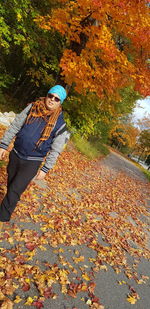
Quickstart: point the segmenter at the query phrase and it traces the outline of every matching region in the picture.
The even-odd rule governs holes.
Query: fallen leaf
[[[86,281],[90,281],[91,280],[87,273],[83,273],[85,274],[82,274],[82,278],[86,280]]]
[[[22,301],[22,298],[21,297],[17,295],[14,301],[14,303],[18,303]]]
[[[73,261],[76,263],[83,262],[84,260],[84,256],[79,256],[81,257],[72,257]]]
[[[137,298],[133,296],[129,295],[127,298],[127,301],[132,304],[135,304],[137,302]]]
[[[34,300],[34,299],[29,296],[26,301],[25,304],[26,305],[32,305],[32,304]]]

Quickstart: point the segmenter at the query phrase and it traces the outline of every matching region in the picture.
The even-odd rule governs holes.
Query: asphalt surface
[[[146,284],[142,285],[137,284],[134,279],[127,280],[123,269],[120,274],[116,274],[110,266],[108,271],[97,276],[96,283],[96,292],[103,300],[103,304],[105,305],[105,309],[128,309],[132,307],[135,309],[150,309],[150,280],[147,281]],[[124,172],[128,175],[134,179],[142,181],[147,184],[147,180],[145,176],[137,166],[129,160],[123,157],[119,153],[112,152],[100,163],[107,168],[110,174],[110,177],[116,176],[120,171]],[[134,288],[139,295],[140,295],[140,299],[133,305],[125,301],[128,293],[128,288],[126,284],[123,284],[118,287],[117,281],[124,281]],[[138,275],[142,274],[150,278],[150,261],[141,258],[137,271]],[[147,206],[150,206],[150,194],[146,199]],[[129,260],[129,265],[132,265],[132,260],[131,256],[128,256]],[[150,236],[149,239],[148,246],[150,250]],[[149,210],[150,213],[150,207]]]
[[[107,264],[107,271],[103,270],[95,274],[94,282],[97,284],[94,293],[96,297],[100,298],[101,302],[104,306],[105,309],[128,309],[132,307],[135,309],[150,309],[150,280],[146,280],[145,284],[137,284],[134,279],[129,279],[124,275],[124,268],[118,275],[111,266]],[[98,164],[104,167],[104,172],[107,171],[109,177],[116,177],[121,170],[134,179],[142,181],[144,183],[148,183],[142,172],[133,163],[114,152],[112,152]],[[55,283],[54,292],[59,296],[55,299],[47,299],[44,303],[44,309],[86,309],[90,308],[88,301],[88,296],[86,300],[85,292],[78,293],[76,298],[70,297],[69,295],[61,294],[60,285]],[[73,256],[75,250],[79,250],[81,255],[85,256],[84,264],[90,267],[89,258],[93,258],[96,256],[96,252],[84,245],[67,247],[63,245],[60,247],[64,249],[63,257],[72,263],[71,257]],[[56,256],[54,253],[54,248],[49,247],[47,251],[38,251],[36,258],[40,262],[47,261],[51,263],[59,263]],[[150,261],[143,259],[142,258],[138,266],[137,273],[150,277]],[[140,296],[140,299],[133,305],[126,301],[127,295],[129,292],[129,286],[132,286]],[[40,230],[40,225],[27,222],[17,222],[18,228],[33,230],[39,232]],[[22,304],[15,304],[13,309],[19,309],[36,308],[33,306],[29,306]],[[29,296],[33,297],[38,294],[36,288],[34,285],[29,292]],[[132,257],[127,254],[128,263],[132,268],[133,261]],[[46,187],[46,183],[42,181],[38,183],[42,190]],[[1,242],[0,247],[6,247],[9,249],[8,243],[6,246],[5,242]],[[147,205],[150,206],[150,196],[147,196],[146,201]],[[24,296],[24,292],[19,290],[18,295],[23,298]],[[37,261],[33,259],[30,264],[33,265]],[[78,276],[80,276],[80,269],[78,269]],[[76,275],[72,273],[72,278],[76,277]],[[125,283],[118,285],[119,281]],[[149,240],[148,245],[150,250],[150,242]],[[91,308],[94,309],[101,308],[99,307]],[[15,224],[15,220],[11,223]],[[26,292],[27,297],[28,292]],[[99,235],[100,239],[101,235]],[[77,268],[75,264],[75,268]]]
[[[124,172],[131,177],[140,180],[144,182],[147,182],[147,180],[145,176],[141,171],[132,161],[125,158],[119,154],[115,152],[111,151],[109,155],[102,161],[102,165],[108,168],[110,172],[111,175],[111,173],[115,173],[115,174],[121,171]]]

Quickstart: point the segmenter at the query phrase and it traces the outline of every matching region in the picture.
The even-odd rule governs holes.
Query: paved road
[[[106,272],[105,270],[97,273],[94,281],[96,284],[95,295],[100,298],[102,304],[104,305],[105,309],[129,309],[133,306],[134,309],[150,309],[150,283],[149,279],[145,284],[138,285],[133,279],[129,279],[125,276],[123,268],[121,274],[116,274],[116,273],[111,266],[108,266],[108,270]],[[100,165],[104,168],[103,172],[108,173],[108,177],[117,177],[118,173],[123,172],[137,180],[147,183],[147,179],[146,178],[138,167],[137,167],[131,162],[115,152],[111,152],[104,160],[100,161]],[[49,303],[47,309],[71,309],[76,308],[83,309],[88,307],[85,302],[81,302],[81,297],[85,297],[84,293],[80,293],[75,299],[59,294],[59,298],[52,304]],[[137,271],[140,277],[140,275],[150,276],[150,261],[141,258]],[[126,299],[129,292],[129,286],[132,286],[140,296],[140,300],[132,306]],[[85,246],[79,246],[73,248],[79,250],[81,255],[85,255],[88,266],[88,257],[94,257],[95,253],[94,251]],[[72,247],[69,247],[65,254],[67,258],[73,254]],[[133,261],[132,257],[128,255],[128,263],[132,266]],[[118,281],[125,282],[127,284],[118,285]],[[146,201],[150,203],[150,198]],[[100,242],[103,242],[102,238]]]
[[[145,176],[137,166],[129,160],[125,158],[119,154],[115,152],[111,151],[109,155],[103,160],[102,164],[110,170],[110,173],[117,173],[121,171],[124,172],[129,175],[129,176],[142,181],[147,182],[147,180]]]
[[[116,273],[111,266],[107,265],[108,269],[107,271],[103,270],[95,274],[94,282],[96,282],[96,288],[94,292],[95,296],[100,298],[102,304],[104,305],[105,309],[130,309],[132,305],[134,309],[150,309],[150,281],[147,279],[145,284],[138,284],[132,279],[128,280],[124,273],[124,269],[120,274],[116,274]],[[108,178],[117,177],[118,173],[123,172],[137,180],[141,181],[146,184],[147,180],[141,171],[131,162],[118,154],[112,152],[98,164],[104,168],[102,173],[108,173]],[[76,299],[67,295],[62,294],[60,290],[60,286],[56,284],[54,292],[59,296],[55,299],[47,299],[44,303],[44,309],[86,309],[90,308],[86,301],[84,292],[78,293]],[[62,245],[64,251],[62,255],[69,261],[72,263],[71,257],[74,255],[74,250],[79,250],[81,256],[85,256],[85,264],[89,267],[89,257],[93,259],[96,255],[96,252],[92,249],[84,245],[72,246],[69,247]],[[34,265],[38,259],[40,264],[47,260],[50,264],[58,263],[57,256],[54,252],[53,248],[49,246],[47,251],[37,251],[36,257],[30,263]],[[27,229],[36,231],[40,234],[40,225],[35,222],[19,222],[15,220],[11,222],[15,224],[21,229]],[[142,258],[137,270],[137,273],[150,277],[150,261],[143,259]],[[140,299],[133,305],[126,301],[127,295],[129,292],[129,285],[133,287],[140,296]],[[22,304],[15,304],[14,309],[24,309],[31,308],[35,309],[35,307]],[[38,294],[35,286],[26,293],[33,297]],[[15,294],[23,298],[24,296],[24,292],[20,290]],[[133,263],[132,257],[128,254],[127,255],[129,265]],[[8,243],[2,242],[0,246],[3,246],[9,249]],[[150,207],[150,199],[147,195],[147,201]],[[118,281],[125,282],[121,285],[118,285]],[[100,241],[103,242],[101,235],[99,235]],[[72,273],[73,278],[78,275]],[[40,182],[41,187],[46,185]],[[80,269],[77,270],[81,276]],[[99,307],[95,307],[94,309],[99,309]],[[76,269],[77,265],[74,265]]]
[[[115,273],[111,267],[109,267],[109,271],[97,276],[97,281],[96,279],[97,286],[96,291],[99,296],[104,300],[105,309],[129,309],[132,307],[135,309],[150,309],[150,280],[148,280],[146,284],[142,285],[137,284],[133,279],[129,280],[128,281],[123,271],[118,275]],[[124,172],[131,177],[142,182],[146,183],[148,182],[145,176],[138,167],[137,167],[131,162],[123,157],[119,154],[112,151],[110,153],[101,163],[107,169],[110,174],[110,177],[116,176],[120,172]],[[133,286],[136,291],[140,296],[140,300],[138,300],[133,306],[125,300],[127,295],[129,291],[126,284],[123,284],[118,287],[117,281],[124,281],[129,283],[129,285]],[[150,261],[143,259],[142,258],[137,271],[138,274],[142,274],[150,277]],[[146,199],[147,205],[150,205],[150,194]],[[131,265],[132,263],[132,259],[129,255],[129,262],[131,258]],[[149,250],[150,248],[150,239],[149,241]]]

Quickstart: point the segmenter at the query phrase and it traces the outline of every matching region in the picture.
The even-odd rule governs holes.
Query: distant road
[[[102,164],[108,168],[109,168],[115,172],[117,172],[121,171],[126,173],[130,176],[143,181],[147,181],[146,177],[138,167],[131,161],[125,158],[119,154],[111,150],[110,149],[110,153],[104,160],[103,158]]]

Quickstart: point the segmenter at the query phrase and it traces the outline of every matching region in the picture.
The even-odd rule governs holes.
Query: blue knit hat
[[[57,94],[59,96],[61,103],[61,105],[67,96],[67,94],[65,88],[60,85],[56,85],[52,87],[48,92],[49,93]]]

